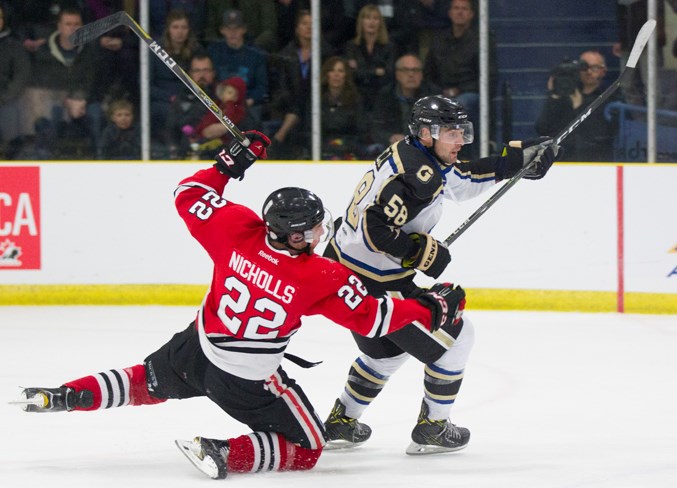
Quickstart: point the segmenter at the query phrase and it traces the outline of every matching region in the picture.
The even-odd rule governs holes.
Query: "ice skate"
[[[360,422],[356,419],[345,416],[346,407],[337,399],[332,410],[324,424],[328,441],[325,450],[333,450],[351,448],[357,447],[367,441],[371,435],[371,428],[367,425]]]
[[[175,441],[176,445],[195,467],[208,476],[213,479],[222,479],[227,477],[227,461],[229,453],[229,445],[227,441],[218,440],[199,437],[195,437],[192,441],[180,440]]]
[[[65,387],[53,388],[48,388],[35,387],[23,389],[18,400],[9,403],[19,405],[25,412],[54,412],[71,411],[78,407],[83,408],[91,407],[93,403],[93,396],[90,391],[84,390],[77,392],[72,388]]]
[[[405,451],[410,455],[421,455],[457,451],[466,447],[469,441],[470,433],[467,428],[459,427],[453,424],[448,420],[432,420],[428,418],[428,405],[423,401],[417,424],[412,431],[412,442]]]

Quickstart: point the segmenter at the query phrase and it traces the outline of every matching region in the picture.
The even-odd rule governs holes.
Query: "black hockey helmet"
[[[463,140],[463,144],[470,144],[474,139],[473,125],[468,119],[468,114],[462,105],[455,99],[439,95],[433,95],[424,97],[416,101],[412,109],[409,122],[410,133],[415,136],[419,136],[421,128],[426,127],[430,129],[433,138],[439,139],[440,131],[440,127],[448,127],[453,129],[462,130]]]
[[[320,223],[325,223],[323,240],[329,239],[333,230],[331,224],[331,215],[324,207],[320,198],[308,190],[296,187],[286,187],[277,190],[270,194],[264,202],[262,213],[270,238],[278,242],[286,243],[289,236],[296,233],[301,234],[307,242],[313,242],[313,234],[312,229]]]

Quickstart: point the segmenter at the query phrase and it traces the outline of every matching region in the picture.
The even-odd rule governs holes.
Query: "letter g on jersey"
[[[416,174],[417,177],[422,183],[426,183],[431,179],[433,175],[433,171],[431,167],[427,165],[423,165],[418,171]]]

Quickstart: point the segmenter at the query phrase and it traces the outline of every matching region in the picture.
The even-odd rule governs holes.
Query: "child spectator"
[[[217,86],[216,93],[219,107],[225,115],[238,127],[246,115],[245,101],[247,90],[244,80],[238,77],[232,77],[220,82]],[[215,115],[210,112],[202,118],[195,131],[203,138],[210,139],[221,138],[223,143],[229,139],[227,136],[229,133],[224,125],[218,121]],[[220,142],[219,146],[224,145]]]
[[[134,119],[134,106],[130,101],[122,99],[111,101],[108,112],[110,122],[104,130],[99,142],[98,155],[99,159],[110,160],[129,160],[140,159],[141,153],[141,148],[140,131]]]
[[[90,120],[87,116],[87,101],[84,92],[76,91],[68,93],[63,102],[64,115],[63,119],[54,122],[54,140],[52,152],[52,158],[58,160],[84,160],[95,159],[96,153],[95,139]]]
[[[216,151],[231,140],[230,132],[217,118],[214,114],[208,112],[200,121],[196,127],[184,126],[183,131],[193,143],[199,141],[197,150],[200,157],[209,159],[215,157]],[[238,77],[232,77],[218,83],[216,90],[217,102],[224,115],[234,123],[241,130],[247,123],[243,124],[247,116],[247,112],[245,103],[247,90],[244,80]]]

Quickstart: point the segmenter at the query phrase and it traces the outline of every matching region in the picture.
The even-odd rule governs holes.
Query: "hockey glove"
[[[428,234],[413,233],[408,236],[413,242],[413,251],[402,259],[402,266],[405,268],[415,268],[420,270],[427,275],[435,278],[439,277],[451,260],[450,254],[447,248]]]
[[[449,283],[437,283],[427,291],[419,295],[416,299],[431,310],[432,314],[431,327],[431,333],[448,325],[455,326],[461,322],[463,311],[465,307],[465,292],[460,286]]]
[[[235,138],[228,146],[221,149],[216,156],[216,162],[214,166],[219,172],[232,178],[243,179],[245,171],[259,158],[266,159],[267,155],[266,149],[270,144],[270,139],[262,133],[257,131],[247,131],[243,133],[250,141],[250,145],[246,148]]]
[[[512,177],[519,172],[522,168],[531,164],[530,169],[524,174],[524,178],[533,180],[540,179],[545,175],[555,161],[561,159],[563,152],[562,148],[554,143],[553,139],[548,137],[539,137],[539,138],[523,141],[510,141],[504,150],[496,171],[497,180],[500,180]]]

